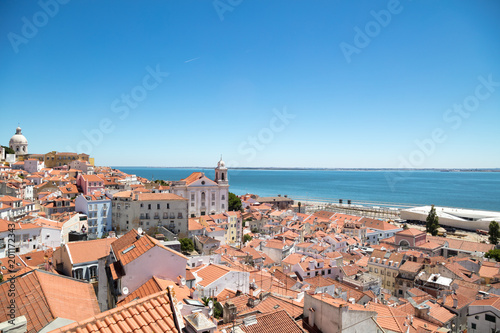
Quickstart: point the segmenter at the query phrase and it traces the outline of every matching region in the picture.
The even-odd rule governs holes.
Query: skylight
[[[126,249],[122,251],[122,254],[126,254],[127,253],[136,247],[134,246],[136,245],[133,245],[131,246]]]

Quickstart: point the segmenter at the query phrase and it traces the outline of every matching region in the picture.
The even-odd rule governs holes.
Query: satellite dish
[[[141,235],[142,235],[143,231],[141,227],[139,227],[138,230],[138,234]]]
[[[212,309],[214,304],[212,300],[210,300],[208,304],[209,308]]]
[[[130,290],[126,287],[125,286],[122,290],[122,292],[124,295],[128,295],[129,291]]]
[[[185,278],[181,278],[180,282],[181,286],[185,286],[186,284],[186,279]]]

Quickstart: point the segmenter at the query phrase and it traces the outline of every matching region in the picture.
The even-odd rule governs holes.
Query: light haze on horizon
[[[91,153],[98,165],[133,166],[215,166],[221,154],[229,167],[369,168],[500,168],[500,19],[500,1],[269,1],[259,0],[227,1],[96,1],[88,2],[47,0],[26,2],[5,0],[0,3],[0,144],[7,146],[19,123],[29,143],[29,153],[45,153],[53,150]]]

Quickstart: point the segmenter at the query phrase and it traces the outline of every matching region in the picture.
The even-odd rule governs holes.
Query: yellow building
[[[53,151],[45,154],[33,154],[27,155],[26,159],[29,158],[36,159],[45,163],[45,167],[50,168],[60,166],[69,165],[73,161],[77,160],[87,162],[93,166],[94,159],[87,154],[81,153],[81,154],[66,152],[59,152]]]
[[[368,267],[370,274],[374,275],[380,278],[381,282],[381,288],[388,290],[394,295],[397,288],[396,283],[396,278],[399,273],[399,269],[404,259],[404,254],[398,253],[389,253],[385,251],[379,250],[374,250],[370,258],[368,263]]]

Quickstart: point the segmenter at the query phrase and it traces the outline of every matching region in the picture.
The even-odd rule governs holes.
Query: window
[[[79,268],[81,269],[77,269],[73,271],[73,277],[77,279],[83,279],[83,269]]]
[[[496,317],[488,314],[485,314],[485,320],[488,321],[495,323],[496,321]]]
[[[372,267],[369,267],[369,272],[372,272]]]
[[[211,199],[212,198],[211,200],[215,200],[215,193],[212,193]]]
[[[472,323],[471,326],[472,329],[476,329],[476,324],[474,323]]]
[[[331,274],[331,269],[328,269],[328,274]]]
[[[166,212],[163,213],[163,218],[166,219],[168,218],[168,213]]]
[[[148,208],[150,211],[151,208],[151,204],[148,204]]]
[[[157,209],[160,209],[160,204],[157,204]]]
[[[221,198],[223,200],[225,200],[225,195],[223,194]]]
[[[376,267],[375,269],[375,273],[378,273],[378,269]]]
[[[96,278],[97,276],[97,266],[91,266],[89,270],[90,274],[90,278],[93,279],[91,278]]]
[[[141,202],[140,207],[143,208],[144,204],[142,203]]]
[[[167,203],[167,209],[169,209],[169,203]]]
[[[195,196],[192,192],[191,197],[192,202],[194,199],[195,201]]]
[[[225,205],[223,203],[221,207],[223,209],[225,209]]]

